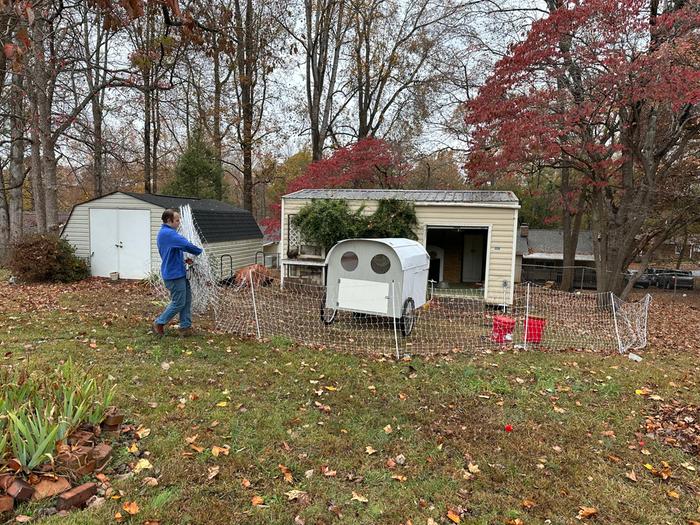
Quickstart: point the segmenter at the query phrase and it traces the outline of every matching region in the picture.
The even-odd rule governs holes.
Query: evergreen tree
[[[223,171],[211,146],[205,142],[201,129],[196,129],[188,142],[187,148],[178,160],[175,171],[175,178],[166,188],[167,194],[189,197],[210,198],[222,200],[223,196]]]

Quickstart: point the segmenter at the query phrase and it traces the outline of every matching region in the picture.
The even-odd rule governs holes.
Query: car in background
[[[691,271],[681,270],[662,270],[657,276],[656,284],[658,288],[671,289],[678,289],[682,288],[687,289],[693,289],[694,279]]]
[[[650,275],[645,271],[637,280],[634,285],[635,288],[648,288],[651,284]],[[625,281],[628,282],[637,276],[638,270],[631,269],[625,272]]]
[[[664,270],[657,268],[650,267],[645,270],[644,274],[646,275],[646,279],[649,283],[650,286],[656,286],[658,277],[660,273],[664,272]]]

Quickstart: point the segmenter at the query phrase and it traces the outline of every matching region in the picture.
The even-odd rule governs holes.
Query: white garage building
[[[161,216],[165,209],[190,205],[195,222],[206,244],[205,248],[220,279],[230,277],[237,269],[255,262],[257,253],[262,251],[262,233],[250,212],[216,200],[178,197],[118,191],[74,206],[60,235],[76,248],[76,255],[89,261],[92,275],[106,277],[115,271],[123,279],[142,279],[153,273],[159,273],[161,261],[155,239],[162,224]]]
[[[430,256],[429,280],[448,289],[470,289],[490,304],[512,304],[515,278],[515,260],[519,201],[511,191],[447,190],[320,189],[304,189],[283,196],[281,208],[281,237],[279,249],[282,278],[324,281],[325,255],[323,248],[307,243],[292,222],[302,208],[316,199],[330,199],[345,200],[352,211],[361,210],[366,216],[377,210],[380,200],[393,199],[411,202],[414,206],[418,224],[415,232],[418,242],[423,245]]]

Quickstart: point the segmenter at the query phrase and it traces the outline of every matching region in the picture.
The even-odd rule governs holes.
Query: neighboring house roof
[[[334,199],[357,200],[371,200],[392,199],[426,203],[435,203],[461,205],[480,204],[491,204],[512,207],[519,205],[519,201],[513,192],[507,191],[465,190],[460,191],[452,190],[396,190],[374,189],[304,189],[285,195],[284,199]]]
[[[526,259],[534,259],[563,260],[563,234],[562,230],[529,229],[527,236],[519,235],[517,241],[516,253]],[[579,233],[576,251],[576,260],[587,261],[594,261],[592,235],[590,231],[583,231]]]
[[[122,191],[117,191],[77,204],[82,205],[108,196],[117,193],[121,193],[145,202],[155,205],[164,209],[175,208],[189,204],[198,228],[206,242],[213,242],[236,241],[252,239],[261,239],[263,235],[253,216],[250,212],[227,203],[211,199],[189,198],[155,194],[145,194]]]

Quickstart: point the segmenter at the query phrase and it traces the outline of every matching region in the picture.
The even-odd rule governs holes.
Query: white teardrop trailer
[[[348,311],[357,314],[377,315],[395,319],[403,335],[409,336],[415,324],[416,310],[425,304],[430,258],[424,247],[416,241],[402,238],[381,239],[351,239],[341,241],[331,248],[326,257],[327,275],[327,285],[320,309],[321,321],[328,325],[334,322],[338,311]]]

